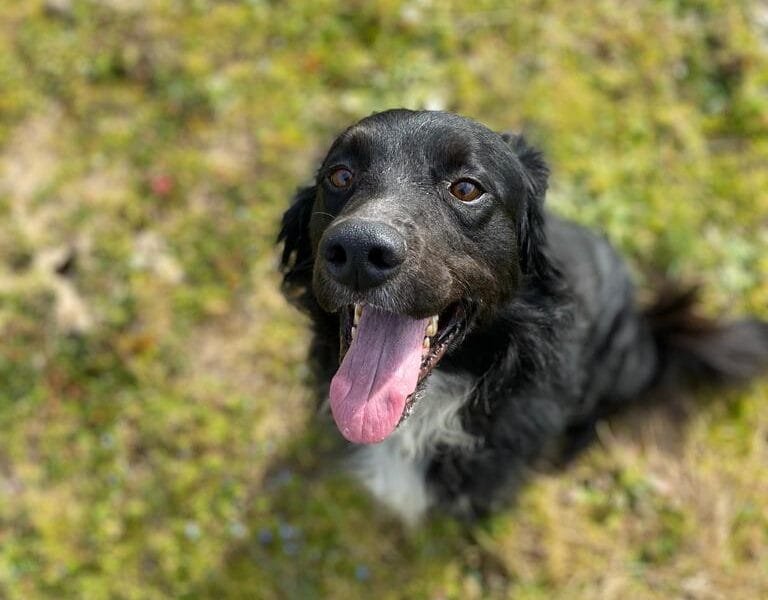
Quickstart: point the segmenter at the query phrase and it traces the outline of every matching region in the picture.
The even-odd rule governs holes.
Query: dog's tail
[[[667,286],[659,295],[655,302],[645,312],[645,319],[655,344],[658,363],[656,382],[661,385],[702,382],[707,384],[728,385],[744,383],[751,378],[768,371],[768,322],[753,318],[720,322],[700,316],[697,312],[698,289],[694,288],[682,291],[676,291]]]

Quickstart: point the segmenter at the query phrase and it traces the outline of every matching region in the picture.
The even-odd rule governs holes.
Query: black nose
[[[378,286],[395,274],[405,259],[406,253],[405,240],[395,229],[385,223],[358,219],[349,219],[329,229],[325,234],[320,249],[320,254],[325,260],[328,271],[334,279],[343,284],[358,290],[363,290]]]

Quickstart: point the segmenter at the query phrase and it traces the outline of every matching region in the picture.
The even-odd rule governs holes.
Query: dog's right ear
[[[280,267],[284,277],[283,281],[285,288],[304,287],[309,285],[312,276],[313,260],[309,228],[313,205],[317,194],[316,185],[298,189],[290,208],[283,215],[281,227],[277,242],[284,244],[280,262]]]

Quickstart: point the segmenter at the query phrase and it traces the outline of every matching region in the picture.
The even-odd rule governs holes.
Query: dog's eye
[[[328,179],[333,186],[340,189],[347,189],[352,183],[354,177],[352,172],[348,169],[344,167],[338,167],[329,174]]]
[[[464,202],[470,202],[482,196],[484,192],[480,185],[470,180],[462,179],[455,182],[450,186],[449,190],[454,197]]]

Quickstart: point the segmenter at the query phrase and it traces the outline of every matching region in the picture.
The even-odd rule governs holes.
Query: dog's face
[[[307,287],[322,310],[339,314],[342,363],[330,386],[330,406],[339,429],[351,442],[375,443],[387,437],[408,414],[417,388],[441,358],[471,328],[491,317],[495,309],[514,295],[523,277],[535,273],[545,262],[541,249],[541,206],[548,172],[539,154],[525,145],[522,138],[498,134],[473,121],[448,113],[395,110],[370,116],[346,130],[334,141],[318,173],[316,185],[301,191],[284,218],[281,239],[285,240],[284,261],[287,282]]]

